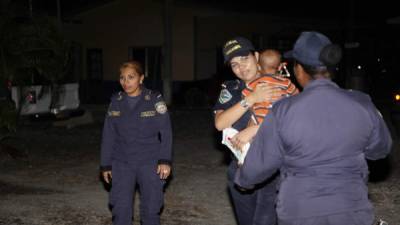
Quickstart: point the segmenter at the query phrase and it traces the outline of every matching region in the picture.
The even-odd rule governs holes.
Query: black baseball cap
[[[255,49],[253,45],[248,39],[241,37],[237,37],[227,41],[224,45],[223,49],[224,63],[230,62],[229,61],[233,58],[239,56],[246,56],[253,51],[255,51]]]

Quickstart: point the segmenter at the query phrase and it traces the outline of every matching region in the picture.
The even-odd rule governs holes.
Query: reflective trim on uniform
[[[119,112],[121,111],[108,111],[108,116],[113,117],[119,117],[121,113]]]
[[[156,115],[156,111],[145,111],[140,113],[140,117],[152,117]]]
[[[383,118],[383,116],[379,110],[377,108],[376,110],[378,115],[382,118]]]

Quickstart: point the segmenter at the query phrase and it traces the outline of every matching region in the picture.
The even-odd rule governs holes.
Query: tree
[[[16,18],[8,19],[3,25],[0,32],[2,37],[0,41],[1,53],[1,78],[11,80],[14,85],[20,87],[21,99],[18,105],[23,104],[24,98],[27,92],[24,87],[37,84],[47,84],[52,88],[43,91],[52,91],[52,97],[53,101],[51,107],[54,107],[57,101],[57,87],[59,83],[65,76],[68,71],[70,59],[70,50],[71,46],[69,41],[64,38],[59,30],[55,20],[48,17],[39,17],[35,18]]]
[[[51,91],[52,99],[51,108],[55,107],[58,99],[58,83],[67,75],[70,59],[70,51],[71,47],[70,42],[65,39],[58,27],[55,19],[44,16],[35,17],[29,16],[18,16],[9,11],[4,11],[5,6],[11,2],[2,0],[0,6],[1,6],[0,15],[0,87],[1,93],[6,93],[2,90],[11,90],[5,85],[10,83],[18,87],[20,95],[17,105],[21,106],[26,102],[26,97],[30,91],[29,86],[37,84],[46,85],[51,88],[42,88],[42,95]],[[16,130],[19,115],[22,107],[15,108],[16,104],[11,101],[10,93],[0,95],[0,151],[4,141]]]

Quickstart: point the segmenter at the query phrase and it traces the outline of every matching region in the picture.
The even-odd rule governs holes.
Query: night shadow
[[[388,157],[378,160],[373,161],[371,160],[367,160],[368,165],[369,169],[369,181],[372,182],[379,182],[383,181],[387,179],[391,173],[393,169],[393,164],[392,157],[389,155]]]
[[[234,215],[235,219],[235,221],[238,221],[238,216],[236,212],[233,200],[229,187],[226,187],[226,192],[228,196],[229,200],[229,203],[231,207],[231,209]],[[237,225],[237,223],[234,224]]]
[[[0,180],[0,193],[3,195],[11,194],[14,195],[42,195],[61,194],[65,192],[59,190],[46,188],[41,187],[37,187],[25,185],[20,185],[12,184],[8,182],[5,182]]]
[[[234,201],[232,196],[231,189],[232,187],[236,193],[233,194],[237,196],[236,198],[241,195],[242,196],[238,198],[246,198],[246,195],[251,195],[255,193],[255,191],[260,191],[256,194],[266,196],[265,194],[268,193],[264,190],[271,190],[267,192],[275,195],[275,197],[278,193],[277,186],[279,182],[279,178],[280,174],[279,172],[275,172],[273,175],[261,183],[257,184],[253,189],[245,189],[235,184],[231,183],[231,181],[228,181],[229,183],[227,188],[226,189],[229,198],[229,202],[230,204],[236,220],[234,221],[238,221],[238,217],[237,213],[235,209]],[[262,190],[260,189],[265,188],[266,185],[270,185],[270,187],[274,187],[271,189],[266,189]],[[272,203],[270,204],[274,204],[275,200],[274,200],[270,202]]]
[[[221,143],[222,139],[222,131],[217,131],[219,130],[214,129],[213,134],[213,144],[214,148],[221,152],[223,155],[222,159],[221,160],[221,164],[228,165],[231,161],[233,157],[233,156],[230,151],[226,146]]]

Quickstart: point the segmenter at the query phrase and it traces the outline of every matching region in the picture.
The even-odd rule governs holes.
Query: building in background
[[[320,20],[279,17],[263,13],[245,12],[220,8],[207,4],[203,4],[198,1],[170,1],[169,16],[171,23],[171,33],[165,33],[165,13],[166,1],[115,0],[88,9],[67,18],[69,22],[63,24],[63,29],[68,38],[72,39],[77,45],[81,55],[77,58],[81,60],[80,77],[86,84],[82,85],[88,101],[104,101],[117,86],[115,82],[118,77],[118,68],[120,63],[127,60],[134,59],[141,61],[145,67],[146,85],[164,92],[168,88],[172,89],[175,103],[189,102],[185,96],[200,98],[201,93],[205,94],[203,101],[208,103],[213,97],[215,80],[229,79],[230,73],[224,67],[221,52],[222,43],[234,36],[245,36],[254,42],[257,47],[262,48],[270,47],[285,50],[290,48],[294,39],[300,31],[308,29],[330,31],[334,34],[341,27],[333,20]],[[166,47],[171,47],[171,75],[165,74]],[[167,75],[172,79],[171,87],[166,87],[162,81]],[[170,35],[170,46],[166,45],[166,35]],[[105,95],[100,96],[101,90],[106,90]],[[198,85],[192,85],[193,81],[197,81]]]
[[[362,11],[353,1],[338,1],[327,10],[322,10],[320,4],[304,3],[294,3],[286,5],[279,3],[250,0],[247,5],[235,0],[210,1],[206,0],[94,0],[70,1],[58,0],[58,17],[65,35],[74,42],[74,65],[70,76],[80,81],[81,97],[82,102],[94,103],[107,102],[111,93],[118,89],[118,66],[123,61],[134,59],[141,61],[145,67],[146,85],[150,88],[157,89],[167,95],[174,104],[211,104],[218,92],[219,84],[222,80],[233,78],[232,72],[222,64],[221,45],[229,38],[236,36],[244,36],[251,40],[259,49],[274,48],[283,51],[291,48],[294,40],[302,30],[316,30],[324,33],[343,46],[352,46],[345,49],[345,59],[338,69],[336,80],[340,85],[349,87],[363,84],[368,76],[361,75],[365,72],[353,68],[360,61],[364,62],[376,57],[382,43],[386,42],[375,30],[382,25],[380,21],[383,4],[377,5],[364,3]],[[33,8],[48,8],[50,3],[55,5],[54,1],[36,1]],[[386,43],[386,49],[391,48],[392,43]],[[54,5],[51,12],[56,12]],[[375,16],[370,17],[372,10]]]

